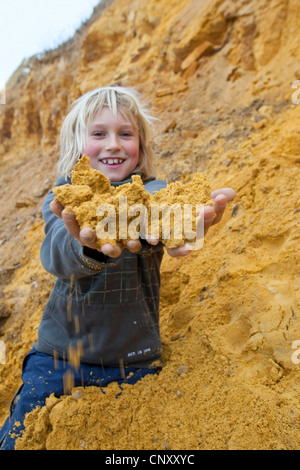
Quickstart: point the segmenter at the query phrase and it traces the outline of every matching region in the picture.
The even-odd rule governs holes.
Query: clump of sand
[[[56,198],[64,207],[66,211],[74,211],[78,223],[81,229],[88,227],[96,231],[99,248],[106,243],[121,246],[125,246],[128,241],[142,236],[146,239],[149,235],[161,240],[167,248],[171,248],[183,245],[187,242],[194,242],[196,238],[197,223],[200,218],[199,213],[203,205],[211,204],[211,189],[205,175],[199,173],[195,174],[191,182],[185,185],[180,182],[173,182],[151,195],[144,187],[142,179],[139,175],[133,175],[131,182],[116,187],[111,185],[109,179],[100,172],[90,166],[89,159],[85,154],[75,166],[72,172],[72,183],[52,188]]]

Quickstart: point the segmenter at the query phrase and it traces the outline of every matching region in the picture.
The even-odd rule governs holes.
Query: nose
[[[117,134],[116,134],[113,133],[108,136],[105,148],[108,151],[119,151],[121,147],[120,148],[120,143]]]

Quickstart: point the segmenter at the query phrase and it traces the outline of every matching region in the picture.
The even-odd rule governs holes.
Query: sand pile
[[[187,242],[195,242],[197,226],[197,207],[199,213],[202,206],[211,203],[211,189],[206,180],[205,175],[196,174],[190,183],[185,185],[181,182],[171,183],[153,195],[145,190],[141,177],[137,175],[132,175],[132,182],[116,187],[110,185],[110,180],[98,171],[91,168],[88,158],[85,154],[75,166],[72,172],[72,183],[52,188],[56,198],[64,207],[66,211],[73,211],[81,229],[88,227],[94,230],[97,235],[97,243],[100,247],[107,243],[114,245],[125,246],[128,240],[141,237],[146,238],[148,234],[161,240],[167,248],[173,248],[182,245]]]
[[[22,66],[7,88],[7,104],[0,108],[1,223],[0,230],[0,252],[2,264],[0,275],[0,339],[6,344],[6,364],[0,364],[0,419],[3,424],[12,397],[19,386],[22,360],[36,339],[39,322],[54,281],[43,269],[39,260],[39,248],[43,238],[41,207],[44,196],[56,181],[56,165],[59,153],[58,139],[61,122],[71,101],[91,88],[114,83],[136,86],[151,106],[151,112],[160,119],[156,126],[154,147],[157,155],[157,176],[171,183],[189,184],[196,172],[204,172],[213,189],[233,186],[237,195],[219,224],[209,230],[202,249],[182,259],[173,259],[165,253],[161,273],[160,319],[164,366],[159,375],[146,378],[134,386],[125,386],[122,396],[115,400],[116,387],[111,385],[104,396],[98,389],[79,389],[60,399],[50,398],[45,406],[28,415],[25,433],[17,448],[42,449],[300,449],[299,317],[300,305],[300,189],[300,111],[299,100],[300,21],[298,0],[247,1],[141,0],[101,1],[103,10],[69,43]]]

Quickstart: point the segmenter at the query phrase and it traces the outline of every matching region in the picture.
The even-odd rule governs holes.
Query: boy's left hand
[[[213,191],[211,195],[214,200],[213,206],[204,206],[204,237],[207,232],[209,228],[213,225],[217,224],[221,220],[228,202],[234,199],[235,195],[235,191],[231,188],[225,188]],[[185,256],[191,252],[187,244],[181,247],[169,249],[167,251],[170,256],[175,257]]]
[[[81,230],[76,220],[75,213],[71,211],[65,212],[64,208],[60,202],[53,200],[50,204],[50,208],[54,214],[58,217],[63,220],[67,230],[70,235],[77,239],[77,240],[81,245],[94,250],[101,252],[105,255],[114,258],[119,257],[123,249],[118,246],[114,246],[108,243],[104,245],[100,248],[97,243],[96,232],[91,229],[86,227]],[[133,253],[137,253],[142,247],[142,246],[139,240],[129,240],[127,243],[126,248]]]

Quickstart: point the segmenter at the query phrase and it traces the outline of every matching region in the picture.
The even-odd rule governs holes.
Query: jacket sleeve
[[[45,237],[42,243],[40,255],[43,267],[50,273],[57,277],[78,279],[96,274],[100,272],[108,266],[114,266],[121,261],[123,253],[117,258],[110,258],[96,251],[95,256],[91,256],[93,250],[88,251],[73,237],[68,232],[63,221],[54,214],[49,207],[50,203],[55,197],[52,190],[45,199],[42,208],[43,217],[45,222]],[[63,178],[59,178],[57,185],[65,184],[67,182]],[[86,255],[89,251],[90,256]]]
[[[146,182],[145,184],[145,188],[149,193],[153,194],[158,191],[166,187],[167,185],[166,181],[162,180],[153,180],[149,182]]]

